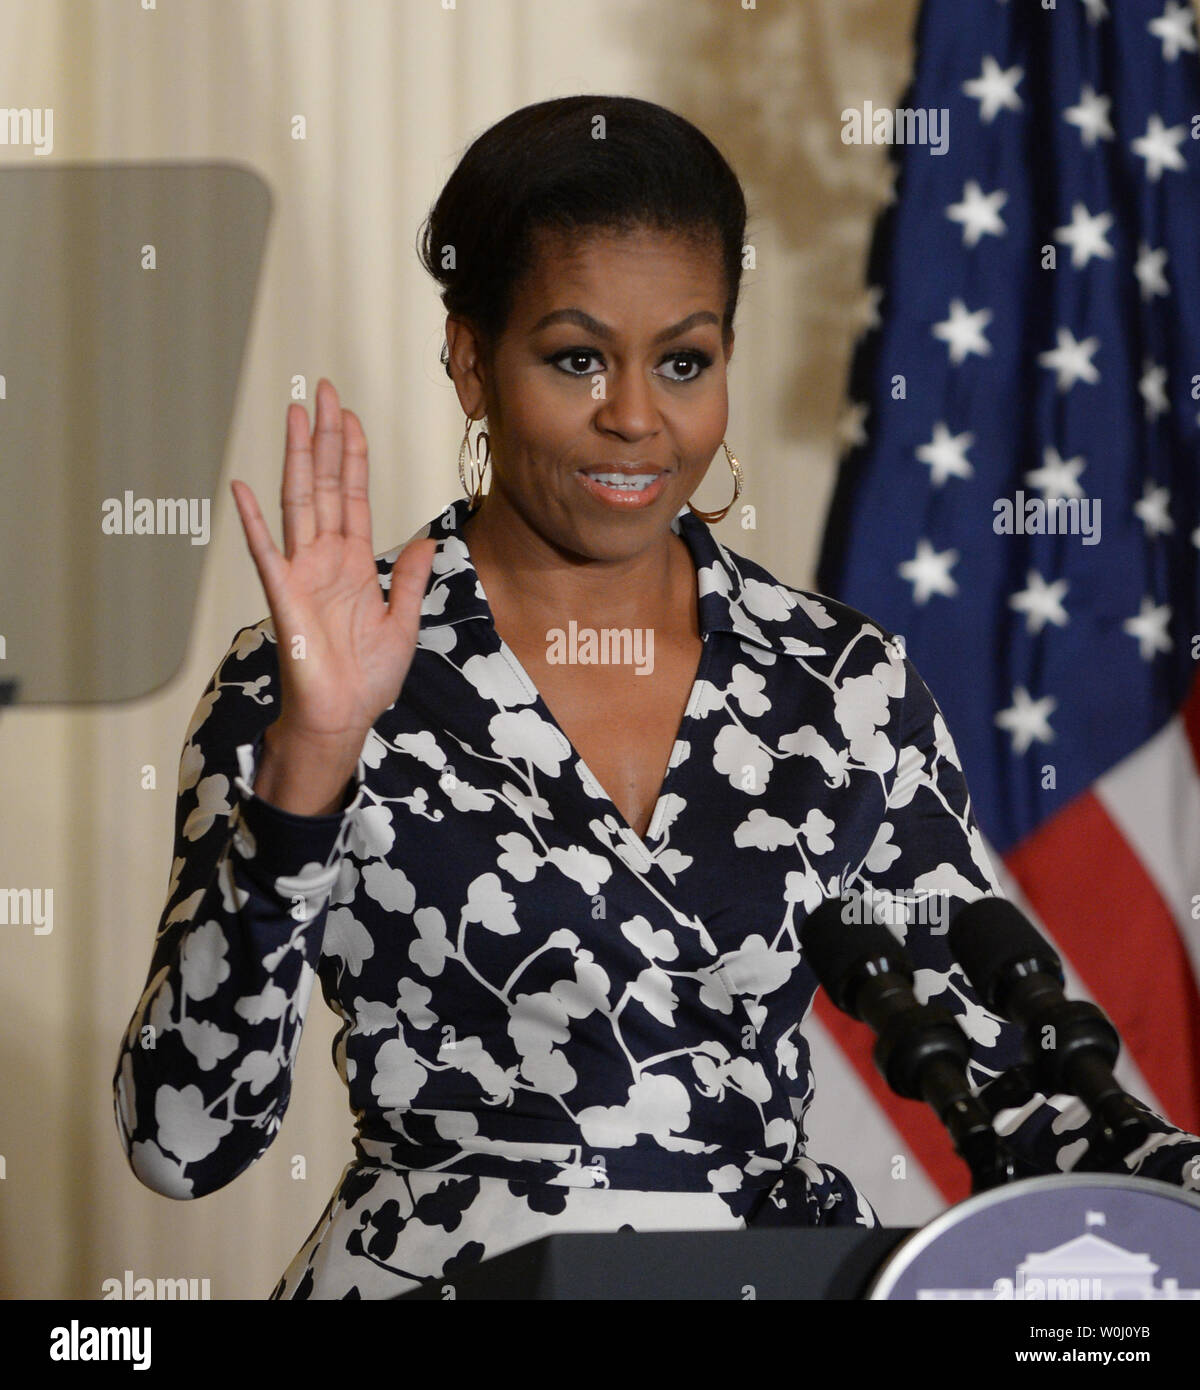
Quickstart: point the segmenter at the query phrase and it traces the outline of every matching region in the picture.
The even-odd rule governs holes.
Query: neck
[[[587,626],[684,626],[696,632],[697,587],[695,569],[686,543],[670,529],[638,553],[609,560],[585,558],[559,549],[538,533],[496,491],[488,495],[463,528],[463,538],[494,615],[518,606],[526,621],[558,626],[569,616]]]

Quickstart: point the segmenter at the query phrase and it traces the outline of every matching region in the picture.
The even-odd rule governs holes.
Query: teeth
[[[641,491],[655,481],[657,475],[649,474],[630,475],[613,473],[589,472],[588,476],[607,486],[626,490]]]

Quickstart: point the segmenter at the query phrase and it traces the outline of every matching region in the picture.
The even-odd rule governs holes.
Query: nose
[[[600,428],[614,433],[625,439],[640,439],[655,432],[658,426],[658,412],[654,397],[654,386],[637,368],[624,368],[611,374],[605,381],[605,394],[596,413],[596,423]]]

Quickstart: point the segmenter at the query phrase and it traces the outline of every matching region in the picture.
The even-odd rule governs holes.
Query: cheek
[[[715,394],[688,412],[682,419],[681,428],[689,443],[699,452],[710,451],[721,443],[727,419],[727,403],[723,392]]]

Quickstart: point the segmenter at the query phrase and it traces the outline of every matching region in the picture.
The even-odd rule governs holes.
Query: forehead
[[[714,238],[706,242],[651,228],[638,228],[629,232],[592,230],[570,233],[558,230],[541,232],[535,237],[531,267],[514,288],[513,313],[521,319],[536,318],[550,310],[570,305],[590,310],[603,317],[602,308],[642,304],[649,300],[662,305],[712,308],[718,314],[724,308],[723,268],[719,245]]]

